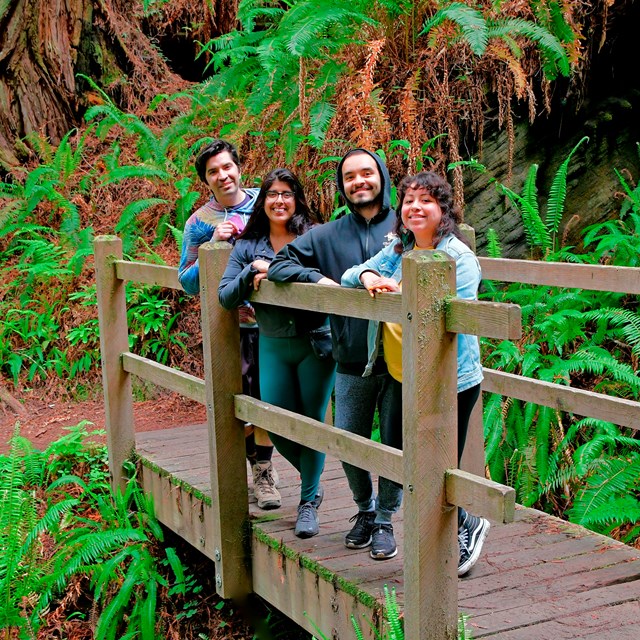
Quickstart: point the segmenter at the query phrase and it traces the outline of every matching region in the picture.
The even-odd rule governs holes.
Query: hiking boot
[[[345,537],[345,546],[352,549],[359,549],[367,547],[371,542],[372,533],[375,517],[375,511],[365,512],[360,511],[348,521],[356,523]]]
[[[393,528],[391,524],[375,524],[373,529],[370,556],[377,560],[382,560],[391,558],[397,555],[397,547],[393,533]]]
[[[257,501],[259,508],[266,510],[279,508],[281,505],[281,497],[275,485],[274,472],[273,466],[271,461],[265,461],[259,462],[252,466],[254,495]]]
[[[309,538],[318,534],[319,532],[319,523],[317,509],[314,502],[306,502],[298,506],[298,514],[294,532],[297,537],[302,538]]]
[[[490,524],[488,520],[469,514],[467,514],[461,528],[458,531],[459,555],[458,576],[463,576],[468,573],[478,560],[481,553],[482,547],[490,528]]]

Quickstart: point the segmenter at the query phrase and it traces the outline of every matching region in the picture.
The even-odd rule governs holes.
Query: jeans
[[[336,376],[335,395],[335,427],[371,439],[375,407],[379,411],[381,443],[402,450],[402,385],[387,373],[363,377],[339,372]],[[402,499],[402,485],[382,477],[378,480],[378,496],[375,496],[370,472],[343,462],[344,471],[359,511],[376,511],[375,524],[391,523],[392,515],[399,510]]]

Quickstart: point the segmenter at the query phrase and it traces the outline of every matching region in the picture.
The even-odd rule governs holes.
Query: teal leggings
[[[262,400],[274,405],[323,422],[333,386],[335,374],[335,361],[330,357],[325,360],[319,360],[312,351],[308,337],[298,337],[276,338],[260,335],[259,344],[259,363],[260,391]],[[276,434],[270,434],[275,447],[301,474],[301,503],[314,500],[318,490],[320,477],[324,467],[325,454],[321,453]]]

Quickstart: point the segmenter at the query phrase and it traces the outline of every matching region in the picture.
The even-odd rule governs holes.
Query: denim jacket
[[[481,276],[481,271],[477,258],[470,248],[450,233],[438,243],[436,250],[445,252],[456,261],[456,288],[457,298],[476,300]],[[402,281],[402,254],[395,252],[395,242],[392,242],[366,262],[348,269],[343,275],[341,281],[342,286],[355,288],[363,286],[359,279],[364,271],[372,271],[386,277],[392,278],[398,282]],[[458,378],[457,391],[459,393],[480,383],[483,378],[478,339],[473,335],[458,334],[458,364],[457,368]],[[381,337],[381,322],[372,320],[369,322],[368,337],[369,361],[364,376],[370,375],[378,353]]]

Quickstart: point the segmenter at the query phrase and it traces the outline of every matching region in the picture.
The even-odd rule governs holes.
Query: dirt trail
[[[44,449],[46,445],[67,433],[64,427],[76,425],[83,420],[91,421],[96,429],[105,429],[105,413],[103,401],[89,401],[77,403],[54,401],[48,402],[34,397],[24,398],[23,405],[27,413],[23,416],[18,416],[4,404],[0,404],[0,454],[8,452],[8,441],[12,434],[15,423],[19,420],[21,435],[29,439],[39,449]],[[197,423],[206,422],[205,406],[172,393],[164,393],[155,399],[134,403],[134,418],[136,431],[148,431]]]

